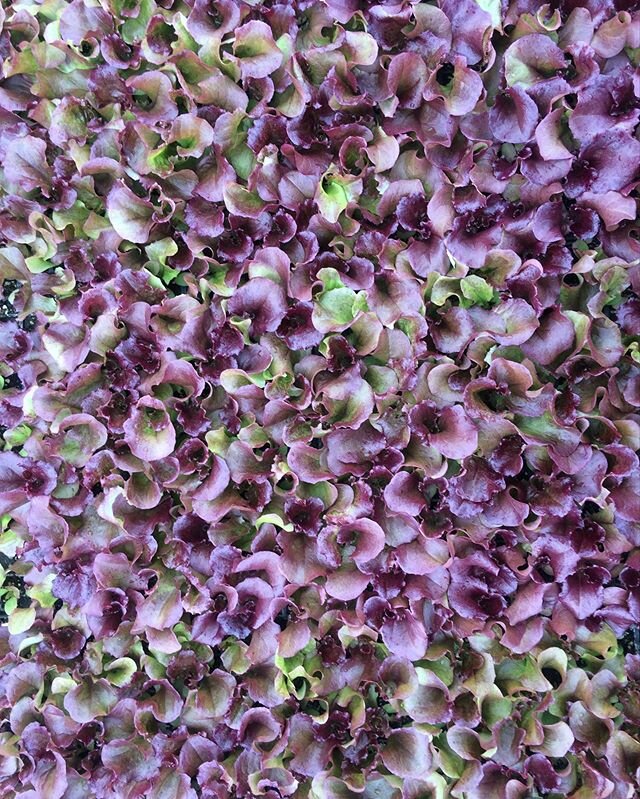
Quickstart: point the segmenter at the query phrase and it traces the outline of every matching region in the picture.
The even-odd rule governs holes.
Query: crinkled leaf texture
[[[0,797],[32,799],[632,799],[640,795],[640,268],[640,4],[634,0],[401,0],[395,3],[351,0],[52,0],[46,3],[3,3],[0,19]]]

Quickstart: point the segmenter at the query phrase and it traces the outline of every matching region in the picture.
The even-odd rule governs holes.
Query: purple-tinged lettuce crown
[[[634,0],[438,0],[430,2],[176,0],[61,0],[52,4],[4,4],[0,17],[0,796],[45,799],[631,799],[640,794],[640,517],[638,473],[640,386],[640,5]]]

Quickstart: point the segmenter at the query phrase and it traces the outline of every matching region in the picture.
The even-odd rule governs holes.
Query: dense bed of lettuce
[[[634,0],[447,0],[374,4],[376,0],[17,0],[0,9],[0,748],[0,795],[5,799],[536,799],[633,799],[640,790],[640,513],[637,454],[640,426],[640,224],[637,216],[640,179],[640,4]]]

